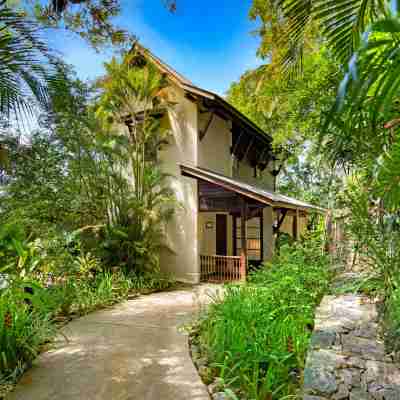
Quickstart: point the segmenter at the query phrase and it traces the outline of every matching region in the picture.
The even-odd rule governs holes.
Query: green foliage
[[[45,227],[58,221],[66,221],[75,214],[75,208],[80,197],[74,197],[71,178],[66,167],[65,160],[66,150],[55,138],[50,136],[45,132],[38,132],[32,135],[29,145],[20,145],[15,138],[4,135],[4,142],[8,141],[8,155],[11,166],[8,171],[9,183],[5,188],[4,199],[0,207],[0,213],[7,222],[23,224],[30,229],[29,234],[41,232]]]
[[[348,210],[351,217],[347,219],[347,223],[346,227],[349,239],[353,240],[354,246],[354,250],[362,259],[365,266],[369,265],[372,273],[382,281],[383,291],[384,296],[388,298],[399,283],[398,278],[400,270],[400,241],[399,218],[397,212],[392,214],[388,212],[382,207],[380,199],[375,197],[373,191],[366,189],[365,184],[360,187],[350,183],[344,194],[342,202],[344,208]]]
[[[260,16],[262,23],[260,34],[263,40],[260,50],[261,54],[271,54],[271,50],[280,47],[279,62],[285,69],[292,69],[302,65],[303,56],[309,52],[315,39],[323,37],[337,59],[346,64],[360,43],[362,35],[370,23],[375,21],[387,13],[388,2],[384,0],[334,0],[330,1],[322,0],[286,0],[270,1],[254,0],[251,15],[254,19]]]
[[[242,76],[239,82],[232,84],[228,94],[228,100],[251,119],[272,135],[276,152],[285,163],[279,176],[277,189],[286,194],[325,206],[331,206],[331,199],[337,189],[341,185],[335,166],[328,162],[321,151],[319,140],[324,119],[334,105],[336,92],[341,76],[338,67],[332,60],[327,50],[323,47],[305,56],[303,62],[303,75],[295,77],[290,80],[281,72],[277,71],[273,63],[248,72]],[[337,129],[326,131],[335,137]]]
[[[43,289],[35,290],[34,295],[29,295],[23,291],[24,285],[20,284],[6,289],[0,292],[0,376],[6,376],[12,373],[16,368],[21,372],[36,356],[39,350],[40,346],[52,337],[54,333],[54,328],[50,322],[49,316],[40,309],[31,311],[26,301],[27,297],[36,305],[40,304],[45,305],[40,298]]]
[[[50,0],[47,2],[33,0],[33,12],[39,22],[48,27],[55,28],[63,28],[78,34],[79,36],[88,41],[91,45],[97,49],[105,45],[118,45],[126,42],[131,43],[130,39],[132,39],[128,33],[116,25],[114,19],[121,14],[120,0]]]
[[[16,12],[2,4],[0,10],[0,116],[8,119],[12,117],[20,119],[32,115],[35,107],[40,106],[48,109],[49,105],[47,93],[47,87],[53,76],[55,58],[39,34],[39,27],[33,20],[26,18],[23,14]]]
[[[118,26],[117,19],[121,14],[121,0],[8,0],[4,0],[10,7],[17,6],[23,10],[25,14],[35,17],[37,21],[45,27],[53,29],[53,33],[55,28],[62,29],[75,33],[85,40],[97,50],[101,50],[106,46],[110,46],[129,48],[134,41],[135,37],[124,29]],[[176,11],[176,0],[162,0],[162,4],[172,13]]]
[[[385,317],[384,322],[385,322],[386,344],[389,351],[394,351],[398,353],[400,350],[400,289],[398,286],[392,293],[390,299],[386,302],[387,308]]]
[[[126,298],[130,289],[129,281],[123,275],[107,273],[101,273],[90,279],[83,279],[77,280],[74,276],[67,280],[61,287],[63,293],[61,309],[66,316],[72,313],[80,315],[84,315],[97,309],[112,305],[118,301]]]
[[[163,126],[162,121],[156,116],[160,113],[164,115],[169,105],[163,93],[166,83],[163,77],[152,64],[136,63],[137,54],[128,54],[120,63],[114,58],[106,67],[108,75],[100,84],[101,92],[96,109],[96,115],[111,133],[117,124],[120,130],[125,125],[127,140],[125,144],[124,159],[119,159],[119,163],[128,178],[118,183],[109,208],[110,219],[104,231],[105,239],[103,247],[108,256],[107,260],[113,266],[122,266],[130,270],[141,270],[157,268],[159,251],[162,245],[164,225],[173,214],[176,203],[167,176],[163,173],[157,160],[157,155],[169,133],[169,129]]]
[[[222,298],[215,301],[200,324],[200,342],[216,371],[234,389],[253,399],[278,398],[295,393],[300,373],[304,365],[305,357],[313,323],[315,309],[327,289],[329,280],[328,262],[327,257],[322,253],[321,240],[310,240],[301,245],[282,246],[280,256],[249,277],[249,283],[244,286],[228,286]]]
[[[24,226],[32,240],[39,238],[43,249],[48,253],[46,258],[57,258],[54,246],[58,247],[60,261],[64,257],[64,262],[55,262],[58,269],[64,264],[66,269],[71,268],[71,261],[63,247],[68,245],[62,241],[70,234],[80,238],[82,249],[90,251],[110,267],[118,266],[130,269],[150,269],[158,266],[158,254],[163,240],[163,225],[172,215],[175,204],[166,176],[162,173],[157,162],[157,153],[168,132],[159,119],[148,110],[156,111],[167,105],[160,94],[164,84],[160,74],[150,65],[144,68],[129,66],[127,58],[123,64],[114,60],[108,67],[109,76],[102,83],[98,102],[93,106],[93,89],[74,78],[67,67],[59,65],[57,80],[50,86],[53,108],[52,113],[44,119],[44,123],[52,127],[51,131],[41,129],[32,135],[28,142],[22,143],[13,135],[5,132],[3,142],[7,144],[9,164],[3,189],[0,211],[0,221],[7,224],[17,223]],[[126,115],[140,115],[140,121],[129,132],[125,132]],[[48,272],[52,269],[50,259],[45,268]]]
[[[384,153],[381,159],[380,167],[377,173],[377,178],[376,193],[383,201],[387,209],[393,213],[399,210],[400,202],[400,188],[399,184],[400,168],[400,142],[395,142],[388,151]]]
[[[176,283],[172,276],[167,275],[162,273],[158,270],[150,272],[146,272],[142,274],[134,273],[129,275],[130,285],[131,288],[140,292],[153,291],[166,290],[172,288]]]
[[[324,112],[328,112],[332,106],[337,86],[340,81],[338,66],[333,63],[326,49],[322,48],[304,58],[304,68],[302,76],[289,80],[283,74],[275,71],[273,65],[269,64],[248,72],[242,76],[239,82],[232,85],[228,93],[228,100],[235,106],[274,137],[274,144],[278,147],[283,145],[289,147],[297,143],[303,144],[305,140],[318,137],[321,117]]]
[[[363,7],[363,13],[368,14],[367,24],[358,24],[357,34],[360,38],[352,48],[351,58],[348,65],[344,64],[347,72],[339,90],[338,102],[339,109],[342,113],[343,102],[349,111],[345,116],[351,120],[352,113],[358,116],[360,110],[368,111],[375,130],[381,122],[390,119],[398,114],[398,105],[396,101],[398,97],[398,66],[399,62],[398,41],[400,29],[400,22],[397,7],[397,1],[392,1],[389,8],[389,1],[361,2]],[[388,123],[387,128],[397,125],[396,120]],[[341,44],[349,43],[349,39],[343,38]],[[347,96],[348,105],[345,101]]]
[[[38,254],[38,242],[28,242],[28,241],[22,227],[17,225],[6,224],[0,227],[0,273],[9,273],[21,277],[32,274],[38,266],[40,261],[40,258]]]
[[[349,293],[359,293],[364,294],[368,296],[372,296],[379,295],[384,291],[384,284],[382,280],[379,276],[375,275],[368,275],[370,274],[364,275],[360,275],[339,285],[332,290],[332,294],[339,295]]]

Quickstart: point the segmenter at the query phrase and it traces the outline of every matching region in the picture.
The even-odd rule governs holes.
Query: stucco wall
[[[176,87],[169,89],[169,98],[176,104],[169,112],[169,118],[172,134],[169,140],[169,145],[165,146],[159,154],[159,159],[162,164],[163,171],[171,175],[170,183],[181,206],[177,211],[173,219],[166,228],[166,240],[167,248],[162,251],[160,259],[160,266],[162,271],[171,273],[179,280],[198,283],[200,276],[199,254],[216,254],[216,213],[198,213],[198,195],[197,180],[181,176],[179,164],[183,163],[195,165],[210,169],[228,176],[232,176],[232,167],[233,161],[231,153],[232,138],[231,123],[215,115],[203,139],[199,141],[199,132],[204,129],[210,116],[208,113],[200,114],[197,105],[185,98],[183,91]],[[245,162],[241,162],[237,177],[247,182],[272,190],[274,185],[274,179],[267,169],[257,178],[253,177],[254,170]],[[273,244],[272,225],[272,211],[268,206],[264,213],[264,256],[270,258]],[[233,255],[232,229],[233,229],[232,217],[228,215],[227,238],[228,255]],[[206,229],[206,222],[211,222],[214,228]]]
[[[197,106],[185,98],[183,92],[177,88],[171,88],[169,92],[170,99],[177,103],[169,113],[172,134],[169,140],[169,144],[159,153],[159,158],[162,164],[163,171],[171,175],[170,183],[174,190],[177,200],[180,204],[174,217],[169,223],[166,229],[166,240],[167,248],[162,251],[160,259],[160,266],[162,271],[171,273],[179,280],[196,283],[200,281],[197,225],[198,221],[198,204],[197,181],[181,176],[179,163],[187,163],[196,165],[198,160]]]
[[[231,126],[230,122],[224,120],[217,116],[215,114],[205,136],[199,143],[199,147],[198,166],[210,169],[225,175],[228,176],[232,176],[232,157],[230,152],[232,140]],[[205,127],[210,114],[207,113],[203,114],[199,114],[199,126],[202,131]]]
[[[233,176],[243,181],[268,190],[274,190],[274,177],[270,173],[268,167],[263,171],[258,171],[258,176],[254,178],[254,168],[249,163],[244,160],[242,160],[239,164]]]

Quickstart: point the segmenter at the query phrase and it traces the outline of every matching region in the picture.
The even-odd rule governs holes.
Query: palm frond
[[[360,42],[362,34],[367,26],[381,17],[386,14],[386,2],[383,0],[280,0],[280,4],[283,14],[287,21],[287,37],[283,39],[287,44],[287,49],[286,53],[283,57],[282,63],[285,69],[292,68],[298,68],[297,64],[301,63],[305,37],[311,23],[316,22],[319,24],[322,36],[327,42],[339,62],[347,63]]]
[[[400,84],[400,20],[396,17],[389,17],[372,24],[362,43],[359,50],[355,53],[351,62],[339,93],[339,99],[342,103],[346,95],[351,103],[353,108],[360,108],[367,102],[369,102],[369,107],[372,111],[372,119],[376,122],[378,118],[385,120],[393,113],[395,105],[395,99],[399,100]]]
[[[47,93],[47,86],[53,75],[55,62],[55,57],[41,38],[40,30],[37,24],[22,14],[6,7],[0,7],[0,115],[9,119],[13,117],[19,119],[33,114],[36,107],[49,107],[49,99]]]

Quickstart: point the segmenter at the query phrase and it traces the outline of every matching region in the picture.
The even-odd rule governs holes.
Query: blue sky
[[[230,83],[236,80],[247,70],[261,64],[255,55],[260,40],[252,33],[257,27],[257,23],[249,20],[248,15],[252,0],[177,0],[177,12],[171,15],[163,5],[163,0],[122,0],[123,12],[116,22],[132,33],[136,34],[142,44],[197,85],[223,95],[229,87]],[[103,70],[102,63],[112,56],[108,50],[98,54],[80,39],[72,34],[61,34],[57,33],[50,38],[52,45],[63,53],[65,61],[75,66],[80,77],[84,79],[92,79],[101,74]]]

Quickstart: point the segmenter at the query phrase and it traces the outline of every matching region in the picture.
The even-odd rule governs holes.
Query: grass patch
[[[358,275],[351,276],[351,279],[346,279],[342,281],[338,277],[335,283],[331,290],[331,294],[335,295],[352,294],[363,294],[369,296],[378,296],[382,294],[383,290],[383,283],[382,279],[378,276],[370,274],[362,274]]]
[[[258,400],[279,399],[285,396],[295,395],[300,383],[307,350],[313,326],[315,308],[328,288],[330,276],[327,257],[321,253],[320,241],[308,241],[302,245],[282,246],[279,257],[250,276],[248,284],[243,286],[228,286],[223,298],[216,299],[199,323],[198,330],[194,337],[194,344],[199,345],[211,369],[212,375],[220,378],[226,387],[239,398]]]

